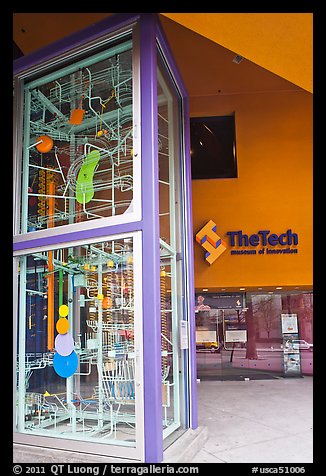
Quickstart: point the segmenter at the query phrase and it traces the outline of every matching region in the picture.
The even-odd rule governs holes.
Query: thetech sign
[[[299,241],[298,238],[298,234],[293,232],[290,228],[286,232],[279,234],[271,233],[271,230],[261,230],[256,233],[249,235],[243,233],[242,230],[236,231],[229,231],[225,234],[230,237],[229,241],[230,247],[237,247],[241,249],[231,249],[231,255],[260,254],[258,255],[269,254],[294,254],[298,253],[298,248],[290,248],[290,246],[297,246]]]
[[[260,230],[250,235],[245,233],[241,230],[233,231],[227,231],[228,243],[224,242],[216,232],[216,225],[211,219],[196,235],[196,241],[206,250],[205,259],[210,265],[225,251],[230,250],[230,255],[285,255],[298,253],[297,247],[299,242],[298,235],[290,229],[280,234],[273,233],[267,229]]]

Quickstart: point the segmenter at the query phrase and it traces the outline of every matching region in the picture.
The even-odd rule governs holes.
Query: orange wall
[[[272,13],[162,13],[167,17],[200,34],[274,73],[312,93],[313,81],[312,75],[313,71],[312,65],[313,57],[313,13]]]
[[[273,233],[281,234],[290,228],[299,235],[298,254],[274,255],[230,255],[230,247],[210,266],[204,259],[204,250],[195,241],[194,245],[195,265],[195,288],[207,287],[294,286],[312,286],[312,95],[304,91],[274,92],[190,98],[190,116],[228,115],[235,111],[238,170],[238,179],[193,180],[193,212],[194,234],[211,218],[217,225],[217,233],[228,243],[227,231],[240,230],[244,233],[251,234],[263,229],[269,229]]]

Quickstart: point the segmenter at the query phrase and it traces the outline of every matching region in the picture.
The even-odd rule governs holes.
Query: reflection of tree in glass
[[[267,338],[270,339],[271,330],[279,328],[279,309],[275,309],[274,300],[273,296],[262,295],[257,297],[253,303],[253,314],[255,318],[257,324],[258,330],[261,326],[265,330],[267,334]]]
[[[258,357],[256,347],[256,327],[253,310],[253,303],[248,301],[248,309],[246,314],[247,330],[247,341],[246,354],[246,358],[251,360],[253,359],[257,359]]]
[[[241,329],[246,328],[246,313],[241,311],[242,310],[235,310],[227,311],[229,310],[224,310],[224,316],[226,327],[228,319],[230,319],[231,328],[236,325],[238,329]],[[232,363],[233,359],[234,351],[236,347],[236,343],[234,341],[232,344],[232,350],[230,354],[230,362]],[[232,318],[231,316],[235,317],[235,311],[236,313],[236,318],[237,324],[235,324],[234,319],[232,322]]]
[[[303,293],[302,298],[299,317],[301,325],[300,326],[301,330],[300,331],[301,338],[305,339],[312,343],[313,341],[313,293]]]

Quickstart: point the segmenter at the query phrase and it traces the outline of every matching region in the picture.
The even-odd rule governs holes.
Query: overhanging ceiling
[[[300,13],[227,13],[163,13],[162,22],[182,73],[189,77],[189,82],[184,78],[190,94],[196,89],[189,84],[193,75],[192,68],[196,68],[196,77],[204,75],[205,63],[202,58],[207,58],[206,65],[211,80],[207,82],[207,74],[201,89],[206,95],[220,90],[226,93],[242,90],[246,84],[246,77],[243,70],[247,68],[250,72],[247,83],[249,89],[279,89],[297,86],[312,93],[312,14]],[[110,13],[15,13],[13,19],[14,40],[24,54],[28,54],[53,42],[93,24],[111,15]],[[246,66],[241,62],[241,76],[237,78],[239,71],[233,72],[234,64],[230,64],[234,52],[249,60]],[[197,52],[197,61],[192,61],[188,42],[191,38],[194,49],[190,49]],[[206,43],[204,56],[199,50],[199,44],[203,49]],[[218,59],[222,60],[222,55],[227,62],[218,64]],[[213,83],[214,78],[219,80],[222,86]],[[285,79],[287,83],[281,84],[281,78]],[[275,73],[268,77],[268,71]],[[181,44],[186,45],[182,52]],[[256,70],[252,67],[258,65]]]
[[[14,13],[13,18],[13,39],[25,55],[29,54],[33,52],[65,37],[73,33],[77,32],[110,16],[110,13]]]
[[[169,18],[219,44],[308,91],[313,92],[313,13],[161,13]]]
[[[172,48],[173,54],[190,97],[216,96],[281,91],[303,91],[301,88],[249,60],[243,60],[238,64],[233,61],[236,53],[177,23],[162,15],[161,21],[167,39]]]

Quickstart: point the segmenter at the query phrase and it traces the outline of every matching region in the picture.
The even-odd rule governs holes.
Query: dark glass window
[[[192,179],[198,179],[223,178],[237,178],[237,172],[236,148],[235,125],[235,115],[229,116],[201,117],[190,118],[191,149]]]

